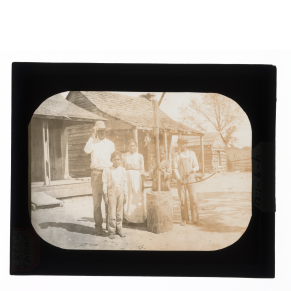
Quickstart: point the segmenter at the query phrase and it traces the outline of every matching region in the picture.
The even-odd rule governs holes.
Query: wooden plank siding
[[[204,172],[211,172],[214,170],[213,163],[213,154],[212,147],[210,146],[204,145]],[[201,149],[200,145],[196,145],[198,146],[194,146],[186,147],[190,150],[194,152],[197,158],[199,165],[199,172],[202,168],[202,162],[203,164],[201,153]]]
[[[83,125],[79,126],[75,126],[67,128],[68,136],[68,149],[69,171],[69,175],[72,177],[89,177],[91,174],[90,169],[91,159],[91,155],[85,154],[84,149],[85,145],[89,138],[91,134],[91,130],[93,125]],[[155,157],[155,141],[154,136],[150,135],[151,139],[150,143],[146,147],[145,140],[147,132],[146,130],[138,130],[138,136],[137,134],[138,144],[138,152],[144,156],[145,171],[149,171],[154,164]],[[106,138],[114,143],[116,150],[122,153],[128,152],[128,142],[130,139],[134,139],[133,129],[129,130],[124,130],[108,130],[107,133]],[[171,143],[172,135],[168,135],[167,138],[168,150],[168,154],[170,151],[170,147]],[[161,145],[163,140],[163,135],[161,132],[160,137]]]
[[[241,160],[233,161],[231,162],[231,166],[233,171],[252,171],[252,160],[250,159],[244,159],[246,160]]]
[[[89,177],[91,174],[90,166],[91,162],[91,155],[84,152],[84,148],[91,134],[92,125],[88,124],[90,125],[75,126],[68,128],[68,142],[69,144],[68,149],[69,169],[69,173],[71,177]],[[123,153],[127,152],[127,148],[128,140],[133,138],[133,130],[108,130],[106,134],[106,138],[114,143],[116,151],[119,151]],[[143,137],[140,135],[139,140]]]
[[[44,152],[43,144],[42,121],[41,123],[39,119],[31,119],[30,125],[31,127],[31,148],[30,146],[31,154],[31,162],[30,166],[31,172],[31,181],[34,182],[43,182],[44,180],[44,164],[43,160]]]

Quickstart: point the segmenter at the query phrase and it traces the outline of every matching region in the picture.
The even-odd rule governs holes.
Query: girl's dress
[[[144,223],[145,219],[146,219],[143,190],[143,181],[141,173],[144,173],[144,159],[142,155],[136,152],[132,154],[128,152],[123,156],[123,166],[126,170],[127,175],[128,191],[128,198],[124,210],[124,216],[127,221],[131,223]]]

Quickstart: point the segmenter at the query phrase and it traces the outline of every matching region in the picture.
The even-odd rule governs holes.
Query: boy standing
[[[104,197],[105,201],[108,205],[108,230],[110,239],[115,239],[114,234],[117,234],[121,237],[125,237],[122,231],[123,210],[123,206],[127,200],[127,185],[126,170],[120,166],[122,157],[121,152],[116,151],[111,154],[111,162],[114,164],[111,167],[104,169],[102,176]]]
[[[187,223],[192,223],[200,225],[199,219],[199,215],[197,198],[195,184],[192,182],[195,182],[195,172],[199,170],[199,165],[196,156],[194,152],[187,149],[188,141],[186,137],[179,137],[178,141],[179,151],[176,155],[174,159],[174,171],[177,178],[178,193],[180,198],[181,204],[181,211],[182,221],[181,226],[185,226]],[[187,203],[187,190],[189,195],[191,215],[191,222],[189,220],[188,210]]]

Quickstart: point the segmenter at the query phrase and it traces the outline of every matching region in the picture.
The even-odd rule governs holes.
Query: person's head
[[[106,136],[106,130],[105,123],[102,121],[97,121],[95,124],[94,128],[95,128],[96,135],[99,139],[103,140]]]
[[[128,142],[128,148],[130,152],[131,153],[137,152],[136,151],[137,145],[135,140],[134,139],[130,139]]]
[[[116,169],[119,165],[120,167],[122,156],[121,152],[117,151],[114,151],[111,155],[111,159],[110,159],[113,164],[113,165]]]
[[[179,137],[178,140],[178,144],[179,148],[181,151],[185,151],[187,147],[188,143],[188,141],[187,137]]]
[[[160,159],[161,161],[165,159],[166,155],[165,150],[163,146],[161,146],[159,147]]]

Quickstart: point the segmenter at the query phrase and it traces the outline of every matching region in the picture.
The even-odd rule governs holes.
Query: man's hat
[[[178,144],[182,144],[181,143],[183,144],[188,143],[188,138],[184,136],[182,136],[178,138]]]
[[[95,124],[94,128],[96,128],[96,130],[108,130],[110,129],[105,127],[105,123],[102,121],[97,121]]]

